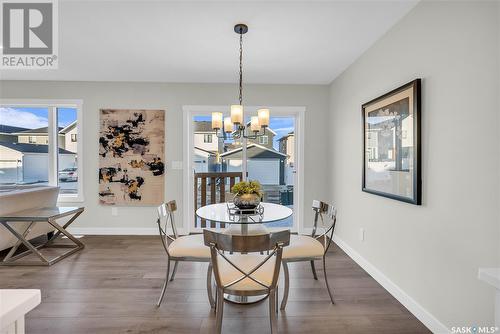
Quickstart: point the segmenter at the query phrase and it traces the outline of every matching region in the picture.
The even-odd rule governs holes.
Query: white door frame
[[[212,112],[223,112],[225,116],[229,116],[230,105],[183,105],[183,135],[184,139],[183,158],[183,212],[184,220],[183,224],[186,228],[186,233],[195,232],[200,232],[194,228],[193,215],[194,207],[192,201],[194,195],[193,190],[192,166],[193,154],[193,126],[192,117],[196,115],[211,115]],[[299,191],[294,191],[294,211],[293,230],[301,234],[304,230],[303,204],[304,198],[304,145],[305,115],[306,107],[302,106],[267,106],[271,111],[271,117],[278,117],[295,116],[295,154],[296,154],[294,183]],[[262,108],[262,106],[245,106],[245,113],[256,114],[258,109]]]

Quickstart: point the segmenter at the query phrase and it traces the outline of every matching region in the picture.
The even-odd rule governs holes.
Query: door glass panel
[[[48,185],[48,165],[48,108],[10,107],[0,107],[0,185],[4,186],[15,185]]]
[[[193,127],[193,178],[197,180],[195,193],[196,197],[195,209],[205,205],[219,202],[222,197],[227,199],[229,195],[230,183],[230,179],[224,175],[228,172],[242,172],[241,145],[241,140],[227,136],[218,139],[217,133],[211,128],[211,116],[204,116],[200,115],[192,117]],[[195,217],[195,228],[212,227],[212,222],[203,222],[197,217]],[[206,179],[196,177],[200,173],[205,173]],[[212,189],[215,188],[215,196],[212,196]],[[212,188],[213,177],[215,178],[215,184]],[[226,159],[226,155],[231,156],[231,159]],[[225,193],[221,198],[221,191]],[[233,182],[239,182],[238,178]],[[224,181],[224,185],[220,184]],[[221,136],[221,131],[218,135]]]
[[[260,182],[263,188],[264,196],[264,201],[288,206],[293,209],[295,147],[295,118],[292,116],[288,117],[271,117],[269,126],[264,135],[253,139],[248,139],[247,146],[247,168],[249,180],[256,180]],[[288,219],[265,225],[269,227],[293,227],[293,216]]]
[[[57,113],[58,135],[58,184],[60,188],[60,194],[78,194],[78,174],[82,172],[78,170],[78,151],[77,147],[78,139],[77,112],[76,108],[58,108]]]

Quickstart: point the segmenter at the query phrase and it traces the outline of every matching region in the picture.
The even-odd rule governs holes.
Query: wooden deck
[[[37,288],[42,290],[42,304],[27,315],[27,334],[130,333],[210,333],[214,330],[215,318],[207,299],[205,287],[206,264],[180,263],[175,282],[170,282],[162,307],[156,308],[155,304],[159,295],[166,267],[165,254],[157,236],[89,236],[82,239],[86,246],[84,250],[51,267],[0,267],[0,288]],[[286,312],[279,312],[279,333],[382,333],[386,334],[421,333],[430,333],[418,320],[335,245],[328,257],[327,265],[337,304],[331,305],[324,285],[321,263],[317,263],[319,281],[312,280],[309,264],[290,264],[291,284],[290,296]],[[246,306],[226,304],[224,312],[223,333],[254,334],[269,333],[267,302],[257,304]]]

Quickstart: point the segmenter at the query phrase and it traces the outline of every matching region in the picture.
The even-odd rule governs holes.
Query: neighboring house
[[[23,183],[48,182],[48,145],[42,145],[22,143],[18,143],[0,142],[0,155],[2,159],[0,162],[0,183]],[[59,170],[71,167],[76,167],[76,154],[59,147]]]
[[[280,152],[285,154],[288,156],[287,160],[287,164],[291,165],[293,168],[293,165],[295,161],[295,141],[294,132],[291,132],[286,135],[282,137],[278,140],[279,146],[279,150]]]
[[[18,142],[18,138],[16,134],[14,133],[29,130],[26,128],[12,126],[0,124],[0,142]]]
[[[277,134],[272,129],[268,127],[265,131],[265,135],[257,137],[256,139],[249,139],[248,138],[247,143],[253,143],[266,147],[270,149],[273,149],[273,142],[274,138]],[[234,142],[233,146],[241,146],[241,139],[235,139]],[[250,128],[250,122],[248,122],[246,127]],[[258,133],[262,133],[262,129],[261,131]]]
[[[194,147],[207,151],[215,153],[222,151],[223,145],[223,140],[218,138],[216,134],[216,131],[212,129],[210,121],[194,121]]]
[[[18,143],[25,143],[31,144],[48,145],[48,127],[41,127],[43,128],[31,129],[14,133],[13,134],[18,136]],[[65,148],[65,135],[59,132],[64,128],[60,127],[58,129],[59,133],[58,140],[58,146],[61,148]]]
[[[59,135],[64,135],[64,144],[63,148],[71,152],[77,152],[77,139],[78,135],[77,128],[77,121],[74,121],[59,131]]]
[[[287,156],[286,162],[284,170],[284,179],[286,185],[294,185],[295,155],[295,139],[294,132],[292,131],[278,140],[279,146],[279,151]]]
[[[215,130],[212,129],[210,121],[194,121],[194,155],[193,159],[195,172],[213,172],[218,171],[217,164],[217,155],[224,150],[224,140],[218,138]]]
[[[193,158],[194,168],[197,173],[203,172],[216,171],[216,155],[219,153],[215,153],[201,149],[202,148],[194,147],[194,154]]]
[[[247,159],[248,179],[258,181],[264,185],[279,185],[285,184],[284,175],[284,166],[287,155],[265,146],[253,143],[247,145]],[[226,152],[220,155],[223,163],[223,169],[228,172],[241,171],[242,161],[242,148],[240,147]]]

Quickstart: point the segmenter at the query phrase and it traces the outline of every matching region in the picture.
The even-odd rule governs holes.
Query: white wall
[[[497,266],[500,262],[499,251],[499,101],[499,2],[432,2],[426,1],[420,3],[404,18],[331,84],[331,148],[330,155],[333,174],[331,180],[331,196],[338,207],[339,222],[337,233],[342,240],[447,327],[493,325],[493,290],[477,279],[478,268]],[[416,206],[361,192],[362,145],[361,105],[366,102],[418,77],[422,78],[423,206]],[[366,240],[362,243],[358,237],[361,226],[366,230]]]
[[[86,210],[74,227],[117,229],[122,231],[139,228],[148,228],[155,232],[155,209],[151,207],[141,208],[118,208],[118,216],[111,216],[111,208],[98,205],[98,148],[99,108],[115,108],[166,109],[166,200],[175,199],[181,204],[183,188],[182,170],[172,170],[171,165],[172,161],[182,161],[183,146],[182,105],[229,105],[237,99],[237,84],[177,84],[143,83],[87,82],[15,81],[1,81],[0,98],[83,99],[83,135],[84,193]],[[305,147],[309,147],[305,153],[305,173],[304,214],[310,218],[310,205],[315,198],[326,198],[328,194],[328,185],[325,181],[329,171],[326,165],[314,163],[315,159],[320,156],[327,150],[328,142],[312,133],[326,133],[328,124],[324,120],[328,117],[329,103],[329,87],[325,85],[245,85],[245,103],[249,105],[292,106],[303,106],[307,108],[305,118]],[[179,213],[177,220],[179,224],[183,223],[182,205],[178,205]],[[312,220],[306,218],[306,224]],[[83,155],[79,152],[79,158]]]

